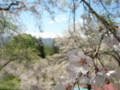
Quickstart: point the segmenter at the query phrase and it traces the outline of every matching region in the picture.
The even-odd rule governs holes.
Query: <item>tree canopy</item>
[[[106,71],[106,66],[109,66],[108,64],[104,63],[104,61],[110,62],[107,60],[117,61],[117,63],[120,67],[120,22],[119,24],[120,18],[120,1],[118,0],[31,0],[33,1],[27,0],[2,0],[0,3],[0,33],[1,37],[1,41],[4,42],[5,41],[4,36],[6,34],[13,38],[14,37],[11,42],[8,42],[5,47],[4,44],[0,46],[1,51],[0,53],[1,57],[7,59],[8,61],[1,67],[3,67],[12,61],[18,60],[18,56],[20,61],[24,59],[29,60],[33,59],[35,55],[38,55],[44,58],[45,58],[45,53],[51,54],[52,54],[52,50],[47,46],[42,47],[44,46],[41,40],[41,36],[38,40],[30,35],[22,34],[21,34],[24,30],[24,26],[22,22],[21,14],[25,12],[31,14],[34,18],[36,21],[36,26],[42,34],[43,30],[41,29],[43,14],[44,16],[44,12],[48,12],[50,16],[50,17],[53,21],[55,16],[57,12],[63,12],[68,13],[69,10],[72,17],[73,18],[69,17],[69,21],[72,19],[72,24],[69,22],[69,29],[67,29],[63,35],[63,37],[58,37],[54,40],[56,40],[56,46],[59,46],[59,55],[63,55],[60,57],[63,57],[69,50],[76,49],[81,51],[86,55],[87,55],[93,59],[93,61],[96,71],[96,66],[103,67]],[[83,14],[79,16],[83,19],[83,23],[82,24],[78,23],[76,23],[76,10],[80,8],[83,6]],[[66,60],[62,60],[60,61],[58,60],[54,62],[62,62]],[[46,48],[45,52],[44,54],[44,48]],[[113,69],[115,67],[109,67]],[[50,53],[47,52],[50,51]]]

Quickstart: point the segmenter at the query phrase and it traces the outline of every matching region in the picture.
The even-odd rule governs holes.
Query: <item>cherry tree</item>
[[[94,85],[98,87],[102,87],[106,84],[110,84],[110,80],[112,75],[118,75],[118,73],[109,69],[108,65],[104,63],[105,59],[110,60],[117,61],[117,64],[120,65],[120,43],[119,45],[120,39],[120,29],[118,21],[119,19],[119,0],[69,0],[71,1],[65,0],[37,0],[29,1],[23,0],[19,1],[13,0],[2,0],[2,2],[0,8],[0,13],[1,17],[6,18],[11,18],[15,28],[12,31],[19,33],[15,30],[19,28],[19,27],[16,28],[15,26],[21,25],[20,20],[19,18],[22,12],[28,12],[33,14],[38,21],[37,22],[38,28],[40,28],[42,15],[44,11],[50,12],[49,13],[51,18],[54,20],[55,12],[56,10],[65,12],[69,8],[74,16],[73,19],[73,24],[72,29],[68,31],[66,36],[64,38],[63,37],[61,42],[60,43],[61,37],[57,38],[56,40],[58,45],[61,45],[60,49],[63,54],[67,53],[69,63],[71,64],[67,66],[67,72],[68,72],[70,76],[65,80],[61,81],[60,84],[55,87],[55,89],[62,90],[72,90],[77,83],[81,85],[82,84],[86,84],[88,85],[88,89],[90,89],[90,86]],[[79,5],[83,5],[84,9],[84,14],[80,16],[83,18],[83,24],[80,28],[76,29],[75,18],[75,14],[76,8],[79,8]],[[1,19],[1,26],[2,24],[4,28],[4,25],[8,25],[9,24],[5,24],[7,20],[8,19]],[[90,69],[93,75],[91,75],[92,77],[89,76],[90,72]],[[3,32],[5,28],[0,30]],[[3,20],[5,23],[3,24]],[[76,49],[78,50],[74,50],[72,49]],[[70,50],[74,51],[72,51],[68,52]],[[42,31],[41,28],[40,31]],[[80,34],[83,33],[82,35]],[[77,74],[79,75],[74,75]]]
[[[82,17],[84,21],[83,24],[84,26],[78,30],[74,27],[76,27],[74,22],[73,30],[69,30],[69,32],[67,32],[71,35],[66,35],[67,37],[62,38],[64,42],[65,41],[65,40],[69,42],[65,43],[64,43],[64,47],[60,41],[58,44],[62,45],[61,48],[60,46],[61,51],[66,52],[70,50],[75,48],[76,50],[75,50],[68,52],[71,55],[68,55],[68,61],[70,62],[71,68],[74,66],[78,68],[76,73],[79,76],[76,75],[76,79],[75,79],[69,83],[67,84],[67,88],[64,83],[64,82],[60,84],[62,84],[64,88],[64,89],[61,90],[72,90],[77,82],[78,84],[78,86],[82,84],[87,84],[89,90],[93,86],[101,87],[103,90],[105,89],[106,90],[104,86],[109,85],[111,81],[112,75],[115,75],[116,79],[114,79],[114,81],[119,80],[117,76],[119,75],[119,70],[117,73],[115,70],[111,71],[110,69],[110,65],[106,65],[103,60],[106,59],[108,59],[105,61],[109,62],[112,58],[112,60],[117,61],[118,65],[120,65],[119,56],[120,58],[119,49],[119,44],[120,40],[119,33],[119,25],[115,19],[119,19],[119,1],[117,0],[93,0],[93,2],[89,0],[81,0],[80,3],[82,3],[84,6],[85,12],[86,13],[81,16]],[[83,31],[84,29],[84,34],[82,34],[88,38],[83,40],[87,42],[86,43],[82,43],[82,39],[81,41],[79,37],[77,41],[77,35],[78,31]],[[95,73],[92,77],[89,76],[91,67],[91,63],[93,63],[94,68],[95,69],[91,71]],[[82,47],[88,43],[89,44],[87,48],[87,49]],[[69,71],[76,71],[77,70],[73,68],[72,70],[69,67]],[[94,5],[96,5],[100,7],[101,8],[94,8],[93,10]],[[57,85],[56,87],[55,85],[55,90],[58,90],[59,85]],[[75,47],[75,43],[79,43]],[[59,40],[61,38],[59,38],[55,40]],[[70,47],[72,44],[74,47]],[[99,67],[99,63],[101,66],[103,67]],[[72,80],[69,78],[68,76],[68,80]],[[77,50],[81,50],[82,51],[75,51]],[[116,10],[114,13],[113,10]],[[117,89],[112,89],[115,90],[119,90]],[[85,55],[89,55],[89,57],[87,56]],[[72,42],[71,40],[72,37]],[[89,59],[86,58],[91,58]],[[68,72],[68,67],[67,70]],[[114,69],[116,68],[111,68]]]

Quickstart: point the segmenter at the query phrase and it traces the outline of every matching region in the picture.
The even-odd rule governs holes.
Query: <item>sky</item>
[[[24,21],[22,21],[25,25],[26,31],[25,29],[25,33],[30,34],[33,36],[36,36],[34,37],[39,38],[41,36],[43,38],[54,38],[58,36],[58,35],[61,36],[63,35],[61,34],[65,32],[63,31],[68,29],[68,21],[70,17],[72,21],[72,19],[73,15],[68,11],[67,13],[62,13],[62,12],[56,15],[55,14],[54,22],[50,17],[50,15],[46,12],[43,13],[42,23],[42,27],[43,33],[40,33],[38,29],[35,24],[36,21],[32,15],[29,14],[31,13],[24,13],[20,16],[24,19],[21,19]],[[80,16],[83,12],[83,7],[81,6],[80,5],[79,9],[76,10],[76,21],[80,21],[78,22],[82,23],[82,18],[81,20]]]

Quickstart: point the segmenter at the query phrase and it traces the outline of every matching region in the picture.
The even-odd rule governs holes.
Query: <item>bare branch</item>
[[[99,16],[97,13],[97,12],[94,11],[93,8],[89,5],[90,4],[85,1],[85,0],[82,0],[89,8],[91,12],[92,12],[94,15],[96,15],[97,18],[105,25],[105,26],[108,29],[108,31],[110,31],[120,43],[120,38],[118,36],[116,36],[116,34],[113,32],[113,30],[116,31],[116,28],[114,27],[115,26],[108,23],[106,20]],[[112,30],[112,29],[114,29]]]
[[[11,5],[10,3],[8,7],[4,8],[0,7],[0,11],[1,10],[9,11],[12,6],[16,6],[20,4],[21,2],[25,8],[25,6],[23,2],[16,1],[16,3],[13,3],[12,1]]]

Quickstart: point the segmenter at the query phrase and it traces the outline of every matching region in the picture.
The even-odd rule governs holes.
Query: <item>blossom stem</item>
[[[95,68],[96,68],[95,62],[94,61],[94,57],[92,60]]]
[[[99,61],[103,67],[104,68],[105,68],[104,64],[102,62],[99,57],[97,57]]]
[[[95,52],[97,50],[95,49],[92,50],[85,53],[85,54],[92,53],[90,52]]]
[[[91,90],[91,85],[88,84],[88,90]]]
[[[79,83],[77,80],[78,90],[80,90]]]

